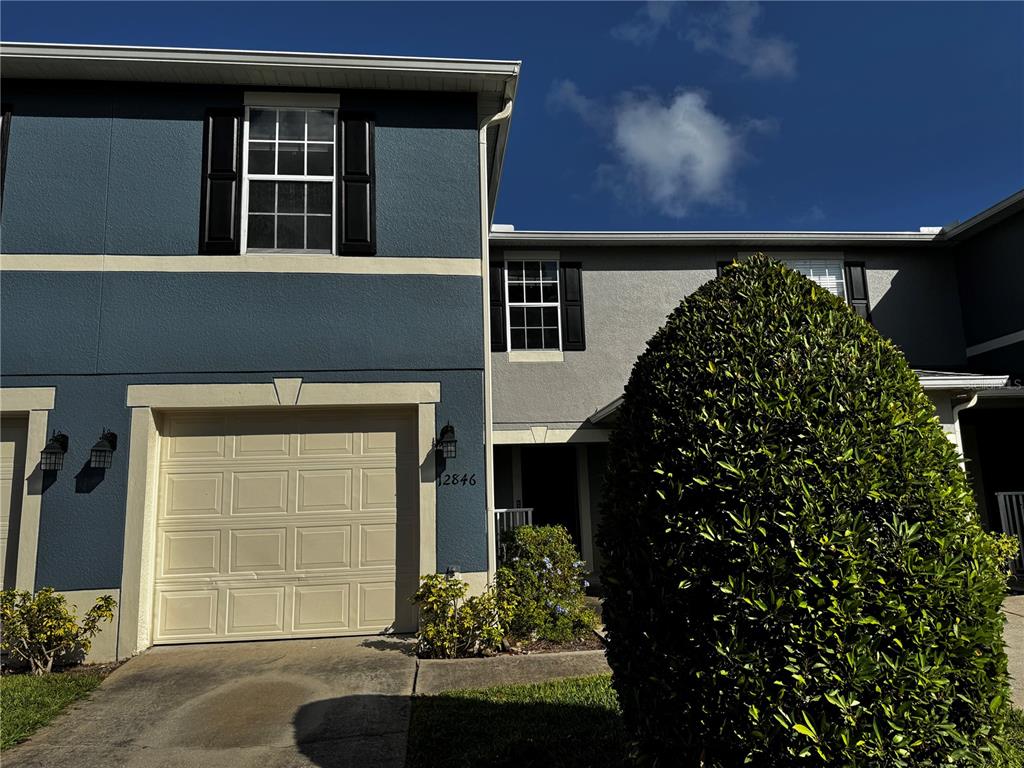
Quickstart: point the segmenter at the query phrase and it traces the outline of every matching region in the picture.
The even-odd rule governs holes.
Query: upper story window
[[[249,252],[275,251],[327,253],[335,253],[335,159],[337,128],[337,109],[247,106],[245,119],[244,221],[246,226],[243,236],[245,250]]]
[[[559,270],[557,261],[525,260],[506,262],[506,277],[507,281],[509,348],[513,350],[561,350],[559,295]]]
[[[783,262],[790,268],[807,277],[824,289],[843,299],[847,299],[843,258],[800,259],[784,258]]]

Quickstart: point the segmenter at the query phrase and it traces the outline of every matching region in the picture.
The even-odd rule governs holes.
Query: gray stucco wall
[[[4,82],[4,101],[13,104],[2,219],[2,251],[7,253],[196,255],[198,249],[203,123],[206,108],[242,104],[242,89],[101,83]],[[471,94],[424,94],[397,92],[343,92],[341,109],[372,112],[377,122],[376,135],[378,256],[480,257],[479,183],[475,97]]]
[[[587,350],[564,353],[564,362],[536,363],[511,363],[506,353],[493,353],[494,415],[496,429],[532,423],[575,428],[621,394],[633,364],[651,337],[681,300],[716,275],[717,262],[735,258],[737,249],[687,248],[608,248],[561,249],[560,259],[582,262]],[[959,369],[966,364],[955,276],[950,255],[942,250],[860,250],[845,250],[845,259],[866,262],[873,322],[880,332],[897,342],[915,367]],[[502,258],[502,251],[496,249],[491,258]],[[503,251],[508,258],[523,251]]]
[[[449,470],[485,476],[483,442],[482,311],[480,278],[433,276],[17,272],[3,273],[0,315],[3,387],[55,386],[58,392],[48,426],[71,436],[71,448],[56,482],[44,491],[36,583],[64,590],[112,588],[120,585],[130,411],[125,405],[127,385],[149,383],[226,383],[269,382],[275,377],[301,377],[307,382],[440,381],[442,399],[437,408],[437,428],[449,421],[459,428],[459,457]],[[437,487],[437,563],[442,570],[452,563],[467,572],[487,569],[485,483],[474,486]],[[75,478],[104,426],[122,437],[113,466],[95,488],[84,489]]]
[[[968,346],[981,344],[1006,335],[1024,331],[1024,212],[1019,212],[957,245],[954,251],[962,305],[965,340]],[[1024,375],[1024,343],[1018,343],[992,352],[970,357],[971,370],[987,373]]]

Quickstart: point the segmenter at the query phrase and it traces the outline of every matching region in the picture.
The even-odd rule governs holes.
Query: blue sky
[[[520,59],[524,62],[496,220],[523,229],[912,229],[964,219],[1024,186],[1024,3],[442,3],[2,3],[0,31],[4,40],[159,45]]]

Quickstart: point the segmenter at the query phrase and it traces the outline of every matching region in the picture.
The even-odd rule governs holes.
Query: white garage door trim
[[[26,456],[18,542],[17,567],[15,585],[18,590],[34,591],[41,504],[41,490],[33,486],[33,476],[39,454],[46,444],[49,412],[54,408],[56,387],[25,387],[21,388],[3,388],[0,392],[0,413],[5,416],[27,417]]]
[[[202,410],[222,408],[286,408],[297,407],[408,405],[417,408],[417,442],[420,471],[419,494],[419,574],[436,571],[436,497],[433,443],[435,428],[435,404],[440,401],[440,382],[396,383],[303,383],[301,379],[275,379],[271,384],[209,384],[131,385],[127,388],[127,404],[132,410],[132,423],[129,447],[124,553],[121,593],[121,624],[118,642],[118,657],[125,658],[148,647],[152,640],[152,628],[159,459],[158,411],[174,409]]]

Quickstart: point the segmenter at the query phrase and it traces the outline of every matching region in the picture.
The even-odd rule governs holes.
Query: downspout
[[[484,382],[484,425],[486,522],[487,530],[487,583],[493,582],[496,569],[496,544],[494,483],[492,378],[489,279],[489,235],[490,231],[489,190],[487,167],[487,132],[490,127],[509,118],[512,112],[513,100],[509,98],[500,112],[482,121],[479,127],[480,226],[481,238],[481,271],[483,326]]]
[[[969,401],[957,405],[952,408],[952,416],[957,444],[960,454],[960,465],[962,470],[966,473],[966,464],[965,453],[959,417],[960,412],[974,407],[978,402],[980,391],[976,391]]]

